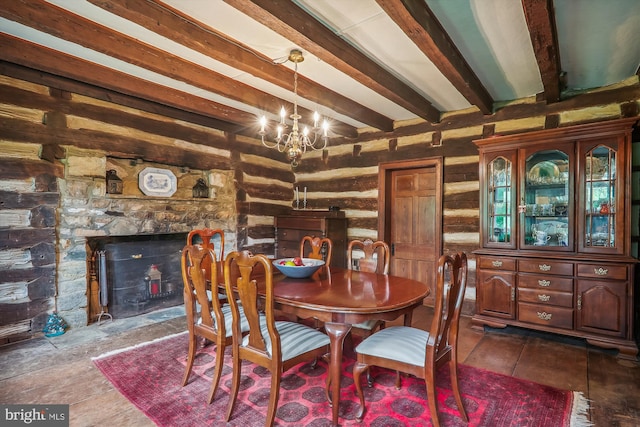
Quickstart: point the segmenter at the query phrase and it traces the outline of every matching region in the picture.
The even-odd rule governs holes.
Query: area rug
[[[243,365],[241,386],[231,421],[227,424],[224,420],[228,402],[231,377],[231,356],[229,347],[224,355],[225,361],[221,382],[212,405],[205,402],[210,386],[216,347],[212,345],[202,348],[196,358],[190,382],[184,387],[180,386],[184,371],[187,348],[187,334],[183,333],[102,355],[94,359],[94,363],[107,379],[130,401],[159,426],[168,427],[189,427],[198,425],[219,426],[263,426],[270,392],[270,372],[246,361]],[[586,416],[589,404],[580,393],[563,390],[459,364],[459,380],[464,404],[470,419],[468,425],[460,418],[450,387],[448,369],[442,369],[437,374],[437,391],[441,426],[484,426],[488,427],[513,426],[591,426]],[[343,374],[339,412],[341,426],[432,426],[424,381],[411,377],[404,377],[401,390],[394,388],[395,372],[372,368],[375,384],[372,388],[365,387],[367,410],[363,422],[358,423],[355,418],[359,405],[352,377],[354,359],[345,356],[343,363]],[[330,425],[331,413],[324,391],[327,367],[321,360],[313,370],[309,364],[301,364],[286,372],[283,378],[275,425],[280,426],[308,426],[317,427]]]

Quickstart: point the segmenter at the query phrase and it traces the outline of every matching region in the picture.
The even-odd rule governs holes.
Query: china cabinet
[[[634,277],[637,260],[630,255],[631,245],[631,131],[638,117],[532,132],[525,134],[494,137],[475,141],[480,153],[480,247],[477,251],[476,312],[473,318],[474,327],[511,325],[585,338],[591,344],[619,350],[619,357],[635,360],[638,350],[634,334]]]

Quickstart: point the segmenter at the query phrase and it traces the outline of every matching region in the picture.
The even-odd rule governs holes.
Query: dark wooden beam
[[[280,107],[285,101],[206,68],[182,59],[158,48],[143,43],[136,39],[115,31],[41,0],[32,0],[27,4],[13,2],[0,9],[0,16],[16,21],[54,36],[83,46],[87,48],[169,77],[173,79],[266,111],[279,111]],[[306,117],[311,117],[313,112],[300,107],[299,112]],[[348,131],[349,136],[358,135],[354,127]],[[338,133],[345,126],[334,126],[333,131]],[[255,114],[252,121],[256,122]]]
[[[561,85],[560,80],[561,69],[560,68],[560,59],[555,22],[555,15],[553,7],[553,0],[522,0],[523,8],[533,47],[534,52],[538,65],[544,89],[544,97],[547,103],[552,103],[560,100]]]
[[[254,127],[256,120],[254,115],[218,103],[157,84],[60,52],[8,35],[0,33],[0,60],[14,63],[78,81],[87,83],[121,93],[152,101],[211,117],[230,123],[236,123],[248,127]]]
[[[493,110],[493,99],[480,80],[466,61],[428,6],[424,0],[376,0],[379,5],[452,84],[470,103],[478,107],[483,114],[491,114]]]
[[[439,122],[441,113],[423,96],[341,38],[315,18],[293,2],[285,0],[225,0],[225,2],[288,39],[298,46],[312,53],[338,70],[350,76],[362,84],[420,117],[431,122]]]
[[[178,10],[174,9],[163,3],[144,0],[89,0],[89,2],[121,17],[142,26],[189,48],[288,90],[293,91],[294,73],[289,67],[274,64],[272,59],[265,56],[249,47],[230,40],[226,35],[222,34]],[[299,75],[298,94],[304,98],[325,106],[339,113],[378,129],[385,131],[393,131],[393,120],[313,81]]]
[[[155,102],[120,93],[93,85],[20,65],[0,60],[0,74],[42,85],[52,89],[77,94],[152,113],[212,128],[234,133],[242,132],[244,127],[210,117],[176,108]],[[5,88],[4,98],[9,95]]]

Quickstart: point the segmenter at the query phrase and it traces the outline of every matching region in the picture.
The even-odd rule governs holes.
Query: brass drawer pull
[[[548,321],[551,320],[552,317],[552,313],[541,312],[537,312],[537,317],[542,320]]]
[[[538,282],[539,286],[544,287],[549,287],[551,283],[551,281],[542,279],[543,280],[538,280]]]
[[[598,268],[594,268],[594,274],[597,275],[602,276],[606,276],[608,273],[608,269],[607,269],[600,267]]]
[[[551,266],[546,264],[542,264],[538,265],[540,271],[544,271],[546,272],[551,270]]]
[[[495,267],[502,267],[503,263],[503,262],[499,260],[496,260],[492,261],[492,266]]]
[[[549,295],[541,294],[543,295],[538,295],[538,299],[543,302],[548,302],[550,299],[550,295]]]
[[[142,259],[143,257],[143,255],[141,254],[135,254],[130,256],[132,257],[130,258],[135,259]]]

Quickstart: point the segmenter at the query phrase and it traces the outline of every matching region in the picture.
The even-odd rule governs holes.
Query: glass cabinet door
[[[521,191],[521,207],[520,211],[524,219],[521,224],[520,233],[520,247],[538,250],[560,250],[567,251],[572,249],[573,243],[571,218],[572,206],[570,196],[571,170],[569,150],[550,149],[531,152],[526,152],[524,158],[524,175],[521,180],[523,184]]]
[[[486,184],[487,191],[486,195],[487,203],[486,222],[484,226],[484,235],[485,245],[496,247],[515,247],[515,242],[512,241],[512,235],[514,224],[514,212],[515,190],[513,186],[514,172],[514,152],[513,156],[505,156],[500,155],[494,158],[487,163]]]
[[[582,190],[581,207],[584,211],[581,241],[581,250],[595,250],[600,251],[605,250],[616,252],[622,249],[622,243],[617,240],[616,231],[621,227],[620,223],[623,213],[622,203],[617,190],[620,178],[617,172],[618,152],[610,146],[598,145],[584,152],[582,158],[584,162],[584,186]]]

